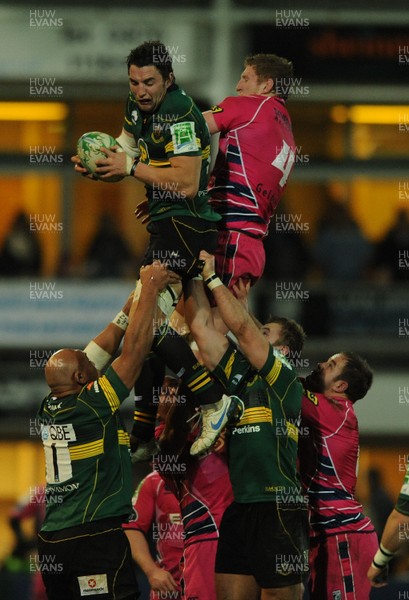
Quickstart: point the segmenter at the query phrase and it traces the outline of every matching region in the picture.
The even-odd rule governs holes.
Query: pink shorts
[[[182,579],[183,579],[182,588],[184,591],[183,599],[188,600],[193,597],[196,600],[217,600],[215,586],[215,559],[218,540],[210,540],[191,544],[184,549],[184,565]]]
[[[368,533],[360,532],[340,533],[327,537],[320,542],[312,539],[310,545],[309,563],[311,572],[308,586],[311,600],[322,600],[327,598],[333,600],[368,600],[372,586],[366,576],[373,557],[378,548],[377,534],[373,531]]]
[[[263,274],[265,263],[265,253],[262,239],[257,239],[243,233],[236,231],[223,230],[218,232],[217,243],[217,248],[215,254],[216,270],[217,274],[222,280],[225,285],[230,288],[236,283],[239,278],[243,279],[245,283],[249,280],[253,286]]]

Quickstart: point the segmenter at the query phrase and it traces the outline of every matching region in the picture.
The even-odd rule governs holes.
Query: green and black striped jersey
[[[185,193],[179,190],[176,183],[172,186],[161,184],[146,186],[150,217],[152,221],[173,216],[182,216],[199,217],[209,221],[217,221],[221,218],[211,207],[208,201],[207,187],[210,161],[210,134],[202,113],[191,98],[174,83],[168,90],[161,104],[153,114],[147,114],[140,111],[131,91],[127,100],[123,127],[129,133],[133,135],[140,152],[140,161],[158,168],[170,168],[169,158],[181,156],[201,156],[202,162],[198,194],[194,199],[187,198]]]
[[[133,489],[130,454],[129,437],[123,426],[119,410],[120,403],[128,397],[129,392],[114,370],[110,367],[103,376],[83,387],[79,394],[58,398],[49,394],[43,401],[38,414],[45,454],[46,468],[46,515],[42,527],[42,531],[53,531],[111,517],[122,517],[125,521],[131,513]]]
[[[303,502],[297,466],[297,453],[302,391],[302,387],[295,372],[283,356],[271,346],[265,366],[259,370],[254,369],[239,350],[231,344],[213,373],[226,388],[229,394],[236,394],[244,401],[245,409],[240,421],[228,429],[227,441],[230,477],[236,502],[247,503],[277,500]]]

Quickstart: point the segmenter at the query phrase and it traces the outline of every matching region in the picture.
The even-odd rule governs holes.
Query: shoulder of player
[[[293,367],[286,357],[276,348],[270,346],[264,366],[260,369],[258,369],[258,373],[261,378],[264,379],[268,386],[273,387],[278,384],[281,385],[292,386],[292,391],[301,397],[302,393],[302,386]]]
[[[281,106],[283,105],[279,98],[272,96],[258,95],[247,95],[229,96],[224,99],[219,105],[215,105],[215,113],[218,107],[223,108],[223,106],[251,106],[256,108],[264,103],[274,103],[279,102]]]
[[[159,109],[158,113],[163,121],[169,120],[174,122],[176,120],[182,119],[189,116],[193,112],[195,105],[193,99],[184,93],[180,88],[176,88],[167,93]]]
[[[318,406],[323,398],[325,398],[323,395],[318,393],[312,392],[310,390],[306,389],[304,385],[303,384],[303,389],[302,404],[305,405],[313,404],[314,406]]]
[[[82,398],[87,395],[97,397],[101,396],[108,397],[112,396],[112,392],[119,397],[130,395],[129,392],[115,371],[110,366],[105,373],[101,375],[96,379],[86,384],[78,394],[78,398]]]
[[[294,367],[284,354],[281,353],[280,350],[272,346],[270,348],[269,354],[270,360],[275,359],[275,361],[281,363],[281,365],[285,367],[296,377],[296,373]],[[298,378],[297,377],[297,382],[299,382]]]
[[[148,486],[152,488],[152,490],[156,489],[159,484],[163,483],[163,480],[159,473],[155,470],[152,471],[152,472],[147,475],[143,481],[143,487]]]
[[[146,500],[147,497],[151,497],[154,498],[157,494],[158,485],[161,478],[156,476],[160,475],[155,471],[153,471],[142,479],[134,493],[132,502],[135,504],[139,501],[140,502]]]
[[[135,109],[139,110],[136,101],[132,92],[129,92],[128,96],[127,97],[126,104],[129,110]]]
[[[356,417],[354,409],[353,404],[350,400],[343,398],[333,400],[327,397],[321,393],[313,392],[303,387],[303,404],[305,403],[308,405],[312,403],[315,406],[324,409],[332,411],[335,413],[344,413],[344,415],[348,411],[352,419],[356,419]]]

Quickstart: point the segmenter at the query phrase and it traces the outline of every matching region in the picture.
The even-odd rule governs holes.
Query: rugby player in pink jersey
[[[368,569],[378,546],[377,536],[370,519],[363,514],[362,506],[355,497],[359,451],[359,435],[357,418],[354,409],[354,403],[365,396],[372,383],[372,372],[365,360],[353,353],[346,352],[333,355],[325,362],[319,363],[316,369],[305,378],[301,417],[301,432],[299,444],[300,473],[304,489],[308,496],[310,519],[310,571],[309,588],[310,600],[321,600],[328,598],[343,600],[368,600],[371,586],[367,576]]]
[[[263,239],[268,233],[269,222],[282,195],[294,163],[296,150],[290,119],[285,103],[289,91],[293,69],[292,62],[272,54],[256,54],[245,59],[244,70],[236,87],[239,96],[228,97],[210,110],[203,113],[211,134],[220,133],[219,150],[208,187],[211,205],[223,217],[218,223],[218,244],[216,252],[216,271],[226,286],[232,288],[239,278],[253,285],[263,274],[265,259]]]
[[[134,514],[128,523],[123,524],[131,549],[133,558],[146,575],[151,589],[150,599],[169,598],[176,600],[181,600],[180,579],[181,575],[180,562],[182,558],[184,534],[182,525],[179,502],[158,472],[155,470],[146,476],[139,485],[133,500]],[[152,559],[147,537],[153,526],[153,537],[156,547],[156,560]]]
[[[219,438],[213,450],[198,458],[190,455],[190,448],[200,428],[191,418],[194,413],[192,406],[184,402],[183,388],[179,388],[174,395],[175,402],[166,415],[165,422],[160,424],[156,429],[155,435],[159,441],[160,451],[154,459],[156,467],[179,501],[184,531],[184,541],[182,582],[183,598],[199,600],[216,600],[216,594],[214,572],[220,525],[225,510],[233,500],[233,495],[224,448],[224,440]],[[173,385],[178,385],[178,379],[173,379]]]

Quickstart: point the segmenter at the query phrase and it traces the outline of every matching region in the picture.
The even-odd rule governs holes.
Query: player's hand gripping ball
[[[102,179],[100,177],[95,171],[98,165],[96,165],[96,161],[107,158],[105,154],[101,149],[102,147],[109,149],[114,146],[119,146],[119,143],[110,135],[106,133],[96,131],[92,131],[83,134],[79,139],[77,143],[77,154],[80,159],[82,166],[87,169],[89,173],[93,175],[93,179],[98,179],[104,182],[115,182],[119,181],[124,177],[120,176],[114,176]],[[122,148],[118,148],[117,152],[123,152]]]

